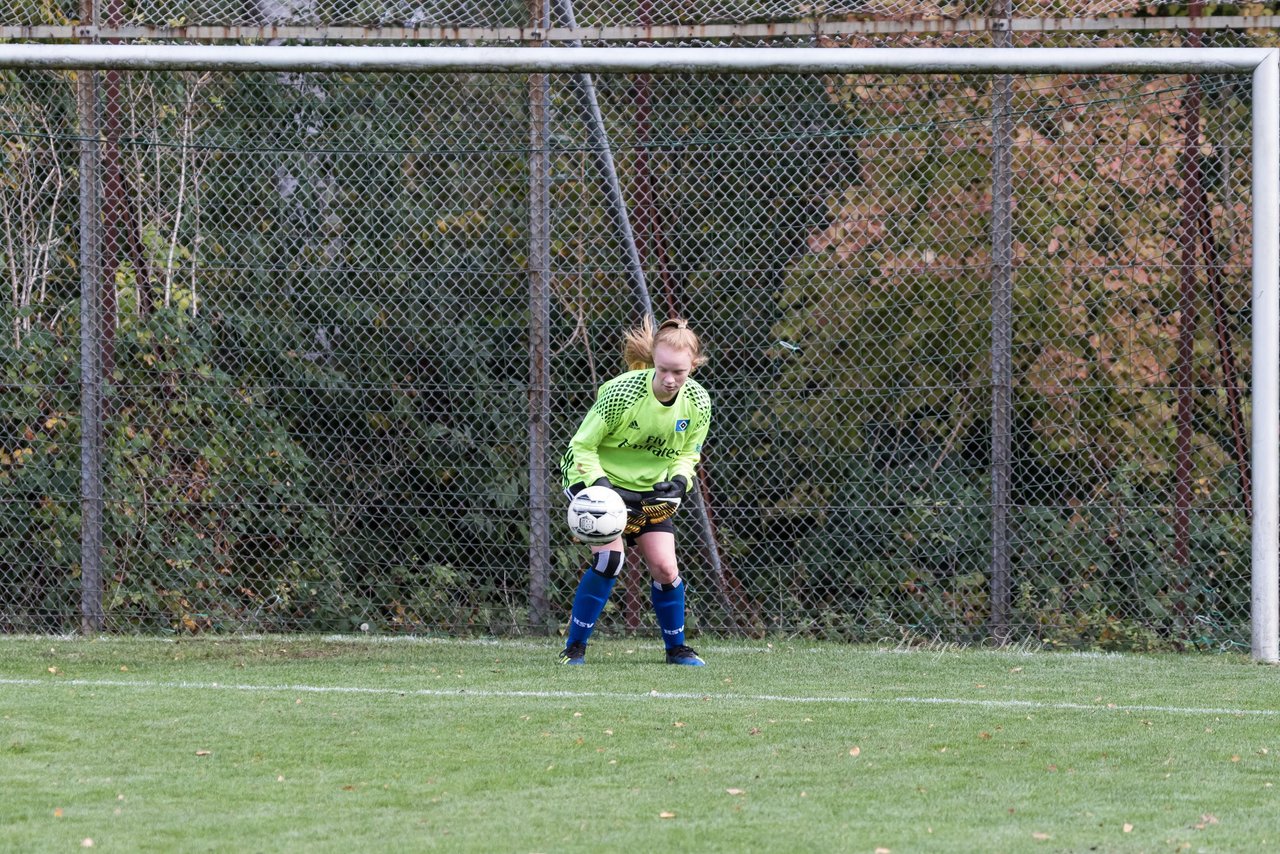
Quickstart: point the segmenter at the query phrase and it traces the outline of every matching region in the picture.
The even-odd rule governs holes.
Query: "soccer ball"
[[[621,534],[627,521],[627,510],[619,494],[610,488],[602,486],[588,486],[570,500],[567,515],[567,521],[571,534],[577,539],[587,544],[600,545],[611,542]]]

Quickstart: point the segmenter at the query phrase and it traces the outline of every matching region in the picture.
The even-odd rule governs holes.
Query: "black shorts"
[[[648,521],[640,511],[640,496],[630,493],[624,493],[622,497],[627,508],[629,525],[639,520],[641,524],[640,528],[634,533],[624,533],[624,543],[629,547],[633,547],[638,536],[653,532],[666,532],[674,535],[675,528],[672,517],[656,523]]]

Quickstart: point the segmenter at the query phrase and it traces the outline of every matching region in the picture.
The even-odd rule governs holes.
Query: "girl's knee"
[[[654,581],[659,584],[670,584],[674,582],[678,576],[678,566],[673,562],[669,564],[663,563],[649,566],[650,573]]]

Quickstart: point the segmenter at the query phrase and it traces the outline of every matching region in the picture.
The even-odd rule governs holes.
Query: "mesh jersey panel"
[[[602,419],[609,425],[610,429],[616,428],[622,417],[635,403],[648,394],[652,380],[650,371],[642,370],[621,375],[603,386],[594,407]]]

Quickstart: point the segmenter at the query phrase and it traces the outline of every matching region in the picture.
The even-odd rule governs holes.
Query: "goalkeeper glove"
[[[641,511],[647,523],[656,524],[671,518],[675,515],[688,488],[687,480],[684,476],[678,475],[670,481],[663,481],[655,484],[641,502]]]
[[[682,475],[678,475],[670,481],[663,481],[654,485],[651,490],[654,496],[668,501],[673,500],[678,503],[688,491],[688,484],[686,478]]]

